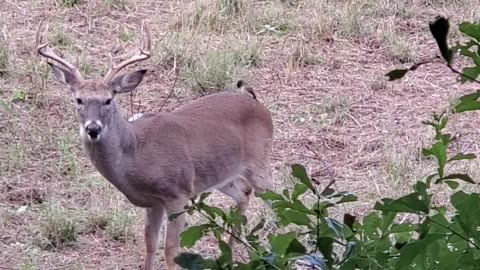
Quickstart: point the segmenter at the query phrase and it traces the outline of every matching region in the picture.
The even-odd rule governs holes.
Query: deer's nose
[[[86,132],[92,139],[96,139],[100,133],[102,128],[98,125],[94,123],[87,125],[86,128]]]

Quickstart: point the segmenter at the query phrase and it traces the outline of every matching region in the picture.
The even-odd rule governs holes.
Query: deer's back
[[[262,167],[269,159],[273,129],[270,113],[263,105],[247,95],[242,94],[225,92],[204,97],[185,105],[170,113],[145,115],[131,123],[137,131],[138,146],[136,152],[136,162],[142,162],[143,171],[133,170],[137,183],[144,180],[146,189],[155,193],[160,192],[164,194],[179,192],[192,195],[217,186],[226,180],[239,174],[247,168]]]

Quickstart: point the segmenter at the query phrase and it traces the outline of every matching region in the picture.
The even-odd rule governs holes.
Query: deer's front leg
[[[146,209],[145,234],[146,253],[145,262],[145,270],[154,270],[155,254],[158,248],[159,242],[159,236],[161,228],[165,215],[165,211],[164,207],[157,207],[153,208]]]
[[[166,229],[165,248],[165,252],[166,270],[176,270],[177,268],[174,259],[179,253],[180,239],[180,233],[183,231],[185,223],[185,214],[181,214],[181,215],[177,217],[173,220],[168,223]],[[167,210],[168,215],[179,213],[185,210],[183,205],[171,209],[170,211]]]

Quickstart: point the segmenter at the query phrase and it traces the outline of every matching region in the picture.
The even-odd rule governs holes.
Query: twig
[[[451,64],[447,64],[447,67],[453,72],[461,76],[466,78],[479,84],[480,84],[480,80],[478,80],[474,78],[459,71],[453,67],[452,68]]]
[[[203,94],[201,95],[204,96],[207,92],[207,91],[198,80],[196,77],[195,80],[202,90]]]
[[[448,230],[459,237],[463,239],[468,243],[472,245],[477,249],[480,250],[480,248],[477,244],[466,237],[457,232],[451,228],[446,226],[432,219],[428,216],[426,216],[426,219],[438,225],[443,228]]]
[[[257,250],[248,244],[229,230],[225,229],[224,227],[219,225],[215,220],[201,211],[202,210],[198,208],[196,204],[194,204],[195,209],[198,210],[199,213],[213,224],[219,228],[224,232],[235,238],[238,241],[246,247],[256,253],[259,258],[261,258],[263,257],[261,253]],[[281,269],[274,265],[268,264],[271,266],[275,269],[277,270],[281,270]]]
[[[162,105],[161,106],[159,111],[163,111],[162,110],[166,104],[173,94],[175,89],[175,88],[179,75],[180,74],[176,73],[175,79],[171,89],[167,97],[164,101]]]
[[[306,146],[324,166],[328,173],[330,178],[331,178],[331,181],[328,186],[330,186],[333,184],[334,184],[336,189],[338,189],[338,187],[336,184],[335,178],[333,173],[330,169],[328,165],[326,163],[318,153],[316,149],[312,146],[313,142],[310,140],[307,141],[309,142],[305,144]]]
[[[355,117],[349,113],[347,111],[346,115],[357,124],[360,128],[361,129],[363,129],[363,126],[359,123]]]
[[[212,223],[214,224],[224,232],[235,238],[236,240],[240,242],[245,246],[256,253],[257,255],[261,256],[261,255],[257,250],[246,243],[232,232],[226,229],[221,226],[213,219],[209,216],[203,213],[200,208],[195,207],[202,216],[206,218]]]

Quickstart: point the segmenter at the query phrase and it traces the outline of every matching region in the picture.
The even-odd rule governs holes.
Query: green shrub
[[[77,238],[77,223],[63,206],[54,204],[50,204],[46,206],[43,212],[44,219],[42,228],[42,232],[43,238],[40,244],[41,247],[46,249],[53,248],[60,248],[71,245],[76,242]]]
[[[5,77],[9,72],[9,52],[6,46],[1,43],[0,44],[0,77]]]
[[[451,110],[433,115],[432,119],[422,123],[433,128],[435,135],[430,146],[423,148],[422,155],[436,160],[436,170],[413,185],[410,193],[399,198],[384,198],[376,202],[372,210],[362,219],[345,212],[342,220],[333,217],[332,210],[342,204],[356,201],[357,197],[347,191],[338,191],[332,188],[333,182],[321,189],[310,179],[304,167],[298,164],[292,165],[292,174],[296,180],[293,189],[286,189],[279,193],[272,191],[257,195],[263,200],[270,203],[281,228],[295,226],[295,230],[285,233],[269,233],[267,242],[259,241],[258,232],[264,228],[265,221],[261,220],[252,230],[246,230],[246,219],[236,211],[227,211],[207,205],[204,201],[208,194],[204,194],[186,208],[185,212],[200,214],[207,219],[206,223],[186,229],[181,235],[181,246],[191,247],[206,234],[213,234],[218,241],[220,253],[219,258],[205,258],[199,254],[186,252],[182,253],[174,260],[185,269],[297,269],[300,264],[313,269],[462,269],[477,269],[480,264],[480,193],[468,193],[458,187],[461,182],[473,184],[473,180],[467,173],[455,171],[455,164],[477,158],[473,153],[453,153],[452,144],[456,138],[445,132],[451,114],[480,109],[480,91],[461,96]],[[480,24],[462,23],[459,30],[471,40],[451,48],[447,45],[448,21],[442,17],[430,24],[430,29],[449,68],[460,75],[460,80],[480,83],[477,79],[480,73],[479,61],[473,61],[474,65],[459,71],[450,65],[455,51],[474,60],[479,58],[478,52],[470,49],[480,43]],[[244,234],[234,235],[248,251],[251,258],[246,262],[236,260],[229,247],[222,239],[222,234],[232,234],[232,227],[240,225]],[[435,203],[433,197],[439,189],[451,189],[450,200],[442,205]],[[387,74],[391,80],[399,79],[427,61],[406,69],[395,70]],[[408,221],[399,222],[399,217],[409,214]]]

